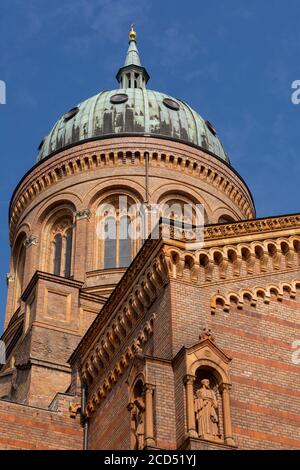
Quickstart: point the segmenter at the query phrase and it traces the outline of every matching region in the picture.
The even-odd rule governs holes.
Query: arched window
[[[15,301],[15,308],[19,307],[20,302],[20,298],[24,287],[24,275],[25,263],[26,249],[24,245],[25,238],[18,243],[18,247],[15,257],[14,255],[15,275],[15,291],[14,295]]]
[[[105,229],[104,252],[104,269],[114,268],[117,267],[117,238],[116,221],[115,217],[106,217],[105,224]]]
[[[104,269],[126,267],[130,265],[132,258],[132,241],[129,235],[129,230],[130,218],[127,216],[120,217],[116,216],[108,216],[105,220],[104,260]]]
[[[132,257],[131,250],[131,240],[129,236],[129,232],[128,231],[130,222],[130,218],[126,216],[122,216],[120,220],[119,229],[119,267],[126,267],[130,265]]]
[[[120,204],[119,195],[115,195],[106,199],[101,203],[97,212],[97,223],[98,263],[98,267],[104,269],[121,268],[125,268],[129,266],[138,247],[140,240],[133,236],[136,226],[136,215],[130,212],[130,207],[135,203],[131,198],[120,195],[120,199],[124,198]]]
[[[73,232],[72,228],[69,228],[66,232],[66,238],[65,236],[66,242],[65,240],[66,246],[65,253],[64,272],[64,276],[66,277],[70,277],[71,273],[72,250]]]
[[[61,269],[61,264],[62,244],[62,236],[61,234],[57,234],[54,238],[54,247],[53,266],[53,274],[58,275],[60,275]]]
[[[50,266],[50,271],[54,274],[60,276],[69,277],[71,276],[72,262],[72,255],[73,233],[72,223],[71,219],[62,219],[54,224],[51,231],[52,235],[52,244]]]
[[[162,216],[167,218],[175,220],[180,222],[184,222],[187,224],[202,225],[206,223],[207,217],[203,206],[199,202],[197,204],[187,197],[183,196],[174,198],[172,197],[164,199],[159,202],[163,204],[162,208],[163,210]]]
[[[219,218],[218,223],[232,223],[236,221],[230,216],[228,215],[224,215]]]

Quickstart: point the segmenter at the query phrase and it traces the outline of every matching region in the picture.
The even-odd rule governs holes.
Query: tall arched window
[[[62,244],[62,236],[59,232],[59,234],[55,235],[53,245],[54,243],[54,247],[53,249],[54,253],[53,260],[53,274],[58,275],[60,275],[61,269],[61,264]]]
[[[116,221],[115,217],[110,216],[105,219],[105,233],[106,237],[104,241],[104,268],[106,269],[113,268],[117,267],[117,238]]]
[[[61,219],[60,221],[55,223],[52,229],[52,245],[50,265],[50,271],[54,274],[60,276],[69,277],[71,276],[72,260],[72,255],[73,233],[72,223],[71,219]]]
[[[129,236],[129,229],[130,219],[128,216],[124,216],[120,218],[119,231],[119,267],[126,267],[130,265],[132,257],[131,248],[131,240]]]
[[[18,243],[18,247],[15,257],[14,255],[15,275],[15,291],[14,295],[15,301],[15,308],[19,307],[20,301],[20,297],[22,293],[22,291],[24,287],[24,275],[25,263],[26,249],[24,245],[24,243],[25,239],[23,239]]]
[[[206,219],[206,215],[203,207],[198,202],[197,204],[191,200],[183,196],[179,198],[172,197],[165,199],[159,202],[163,204],[163,211],[162,215],[167,218],[182,222],[184,221],[187,224],[193,224],[200,225],[204,224]]]
[[[219,224],[224,223],[232,223],[236,221],[231,216],[227,215],[224,215],[220,217],[218,221]]]
[[[104,242],[104,269],[126,267],[130,265],[132,258],[132,241],[129,235],[129,230],[130,218],[127,216],[123,216],[119,217],[118,214],[115,216],[108,216],[105,220],[105,232],[106,236]]]
[[[72,251],[72,245],[73,233],[72,228],[69,228],[66,232],[66,238],[65,236],[66,242],[65,240],[66,246],[65,253],[64,272],[64,276],[66,277],[70,277],[71,273],[71,269]]]
[[[138,247],[139,240],[132,236],[135,230],[136,224],[136,214],[129,210],[135,202],[131,198],[123,195],[115,195],[105,199],[101,204],[97,212],[97,225],[98,247],[98,267],[106,269],[127,267],[129,266]]]

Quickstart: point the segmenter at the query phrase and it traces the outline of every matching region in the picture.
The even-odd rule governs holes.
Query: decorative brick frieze
[[[265,304],[269,304],[271,299],[279,301],[282,301],[285,292],[291,300],[296,298],[297,289],[300,289],[300,280],[294,280],[291,282],[282,282],[277,285],[273,283],[265,286],[258,286],[252,289],[247,288],[229,292],[224,295],[218,293],[213,295],[211,299],[211,313],[215,314],[218,309],[229,312],[232,305],[236,305],[238,309],[242,309],[246,300],[252,307],[256,307],[257,302],[260,301],[264,302]]]
[[[299,268],[300,258],[300,228],[298,225],[296,230],[289,227],[286,234],[291,233],[294,235],[283,237],[276,237],[276,232],[272,234],[274,238],[271,238],[271,233],[261,233],[256,241],[243,241],[242,235],[238,238],[239,242],[235,243],[231,240],[210,247],[210,241],[209,236],[205,238],[202,248],[194,251],[186,250],[184,244],[179,242],[175,244],[170,243],[165,249],[165,253],[168,260],[169,275],[178,279],[183,279],[191,281],[195,283],[205,284],[211,282],[240,278],[245,278],[254,274],[269,273],[286,270],[294,270]]]
[[[225,163],[201,151],[182,144],[166,143],[165,140],[161,146],[159,139],[141,139],[132,137],[132,143],[128,150],[122,145],[123,138],[109,141],[103,141],[100,150],[98,143],[87,143],[80,146],[80,150],[74,148],[63,151],[50,159],[43,161],[25,176],[17,188],[13,196],[10,207],[10,232],[12,240],[15,227],[21,215],[28,206],[34,202],[37,197],[47,191],[55,192],[55,186],[62,183],[68,187],[68,180],[80,173],[86,176],[87,172],[93,172],[102,168],[109,167],[113,173],[114,168],[134,163],[135,167],[139,166],[143,169],[145,164],[144,153],[146,149],[149,153],[149,164],[154,173],[160,167],[173,172],[181,172],[177,177],[184,183],[185,175],[207,183],[211,189],[212,193],[221,195],[239,209],[244,218],[250,218],[254,216],[255,212],[252,200],[248,189],[239,176]]]

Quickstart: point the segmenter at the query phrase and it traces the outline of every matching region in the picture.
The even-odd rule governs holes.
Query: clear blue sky
[[[233,165],[248,183],[255,201],[258,216],[285,214],[299,211],[300,186],[299,182],[300,164],[300,107],[291,103],[291,83],[300,78],[300,0],[185,0],[50,0],[0,0],[0,80],[5,80],[7,87],[7,105],[0,105],[0,132],[1,170],[0,201],[1,253],[0,276],[0,323],[4,311],[9,253],[7,212],[11,193],[21,177],[35,162],[39,141],[47,134],[57,118],[79,102],[100,91],[117,87],[115,75],[124,58],[127,47],[127,35],[130,23],[135,22],[138,38],[138,46],[143,62],[152,77],[147,87],[167,93],[186,101],[204,117],[214,123]]]

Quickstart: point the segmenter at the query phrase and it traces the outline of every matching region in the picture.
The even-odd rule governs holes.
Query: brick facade
[[[70,419],[68,412],[68,404],[71,398],[63,395],[58,398],[60,405],[59,409],[48,410],[36,407],[26,406],[17,403],[7,402],[0,399],[0,449],[5,450],[62,450],[81,449],[83,436],[82,429],[77,419]]]
[[[110,337],[110,342],[116,349],[110,355],[110,363],[101,367],[89,359],[98,355],[101,359],[101,342],[112,324],[96,321],[81,342],[72,357],[73,373],[80,369],[88,391],[89,449],[129,448],[130,413],[127,409],[134,377],[142,377],[145,385],[154,386],[153,409],[155,447],[163,449],[208,449],[237,447],[241,449],[298,449],[300,445],[299,424],[299,366],[292,362],[292,343],[299,338],[300,279],[298,253],[294,251],[290,258],[284,250],[278,254],[274,270],[274,257],[267,252],[264,265],[257,256],[253,263],[247,258],[241,259],[238,271],[228,264],[226,268],[214,263],[212,270],[198,266],[197,274],[187,257],[192,256],[197,264],[200,253],[188,251],[176,240],[161,240],[140,253],[133,265],[118,287],[128,295],[120,302],[118,288],[111,296],[111,302],[102,308],[102,316],[113,319],[127,311],[128,299],[134,293],[143,299],[141,287],[152,271],[154,259],[160,260],[166,272],[161,278],[161,289],[157,289],[149,306],[149,298],[144,297],[143,309],[137,310],[134,326],[121,347]],[[214,345],[230,358],[229,373],[232,435],[234,444],[198,439],[188,434],[185,379],[188,369],[186,355],[191,348],[197,351],[200,331],[210,328],[215,336]],[[258,245],[262,242],[274,243],[288,241],[296,246],[300,230],[296,215],[294,227],[280,232],[260,229],[251,236],[224,237],[225,230],[229,233],[232,227],[217,227],[224,236],[213,243],[208,235],[200,254],[215,250],[225,253],[227,245],[234,250],[254,239]],[[152,331],[146,339],[140,333],[142,324],[155,312]],[[232,296],[228,306],[221,301],[228,293]],[[199,366],[205,363],[204,374],[210,372],[205,360],[199,359]],[[175,268],[171,260],[174,249],[182,262],[175,258]],[[131,347],[133,336],[142,350]],[[136,272],[139,259],[144,260],[143,268]],[[258,227],[268,225],[269,220],[258,221]],[[222,416],[221,393],[219,399],[220,419]],[[209,272],[210,282],[206,280],[205,270]],[[214,295],[221,297],[215,305]],[[122,426],[115,425],[120,418]],[[224,434],[225,421],[221,425]]]

